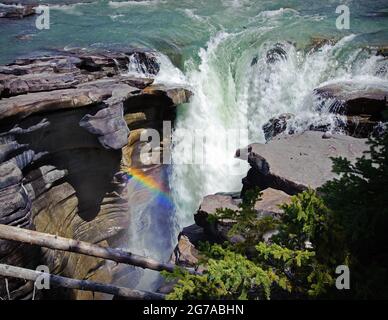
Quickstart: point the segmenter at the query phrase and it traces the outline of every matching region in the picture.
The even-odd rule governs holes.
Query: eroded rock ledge
[[[283,191],[288,194],[293,195],[303,191],[310,187],[316,189],[336,176],[332,171],[332,157],[345,157],[351,161],[355,161],[355,159],[362,156],[363,152],[367,150],[366,139],[359,139],[343,135],[326,135],[320,132],[308,131],[302,134],[290,135],[283,134],[275,138],[266,144],[253,144],[249,146],[248,161],[252,168],[243,182],[245,188],[251,188],[256,186],[264,189],[269,187]]]
[[[0,202],[0,223],[27,228],[93,243],[126,248],[129,226],[131,220],[128,181],[124,172],[135,165],[141,170],[138,152],[140,133],[145,128],[161,129],[163,120],[174,120],[176,106],[188,100],[191,94],[186,88],[166,86],[162,84],[154,85],[152,79],[125,77],[126,67],[132,54],[148,69],[146,74],[156,74],[160,71],[157,56],[152,52],[142,52],[116,53],[108,52],[91,53],[83,52],[59,52],[54,55],[21,59],[0,68]],[[35,248],[7,241],[0,240],[0,262],[33,269],[40,264],[47,265],[52,273],[82,279],[87,279],[109,283],[117,283],[127,267],[119,266],[97,259],[78,255]],[[32,291],[32,284],[9,279],[9,289],[12,299],[29,298]],[[87,299],[102,297],[91,293],[59,291],[60,297]],[[0,297],[6,297],[4,279],[0,279]]]

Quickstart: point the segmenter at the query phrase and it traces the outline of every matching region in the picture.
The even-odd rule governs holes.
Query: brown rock
[[[174,87],[169,87],[161,85],[151,85],[143,90],[143,92],[147,94],[160,95],[165,95],[169,98],[171,99],[173,105],[180,105],[180,104],[188,102],[192,94],[190,91],[184,88]]]
[[[145,113],[141,112],[137,113],[129,113],[124,116],[124,118],[128,126],[134,125],[136,123],[144,121],[147,119]]]
[[[172,258],[172,261],[176,264],[180,266],[187,267],[195,267],[198,263],[199,259],[199,255],[198,251],[195,247],[190,241],[188,237],[184,235],[180,235],[178,240],[178,244],[174,251],[174,254]]]
[[[378,48],[377,51],[376,55],[379,55],[384,57],[388,57],[388,46],[382,46]]]
[[[276,217],[281,215],[283,212],[280,206],[284,204],[289,204],[291,201],[291,196],[280,190],[273,189],[269,188],[262,192],[261,201],[256,201],[255,208],[258,212],[260,217],[267,216],[272,216]]]

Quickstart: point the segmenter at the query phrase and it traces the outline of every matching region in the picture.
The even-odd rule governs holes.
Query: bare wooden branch
[[[136,290],[112,285],[94,282],[86,280],[80,280],[69,278],[59,276],[41,272],[8,265],[0,264],[0,275],[6,277],[10,277],[27,280],[34,281],[34,282],[42,276],[48,276],[50,285],[86,291],[99,292],[130,299],[143,300],[162,300],[166,297],[162,294],[161,294]]]
[[[81,241],[70,239],[48,234],[16,227],[0,224],[0,238],[2,239],[20,242],[47,248],[52,249],[77,253],[90,256],[111,260],[117,262],[157,271],[164,271],[173,272],[176,267],[175,265],[166,263],[159,262],[153,259],[134,254],[123,250],[104,247],[97,245]],[[197,274],[196,270],[190,269],[186,269],[193,274]]]

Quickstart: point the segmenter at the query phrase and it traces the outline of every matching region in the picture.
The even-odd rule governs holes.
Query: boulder
[[[175,256],[173,259],[174,263],[180,266],[187,267],[193,267],[197,265],[199,260],[199,255],[198,251],[192,243],[190,242],[188,237],[183,235],[180,235],[178,239],[178,244],[174,252]]]
[[[245,188],[251,188],[257,186],[263,189],[270,187],[276,189],[281,190],[288,194],[293,195],[305,190],[310,187],[314,189],[318,188],[329,180],[335,178],[335,174],[332,171],[332,162],[331,157],[345,157],[351,161],[362,156],[364,151],[369,150],[365,140],[342,135],[333,135],[331,139],[322,139],[322,133],[310,131],[303,132],[305,133],[290,136],[284,134],[277,137],[266,144],[252,144],[249,149],[248,160],[252,168],[244,180]]]
[[[388,81],[382,80],[371,82],[353,81],[344,81],[327,84],[315,89],[314,93],[317,97],[318,103],[317,112],[329,112],[337,114],[334,119],[335,123],[334,128],[340,130],[348,135],[359,138],[367,138],[371,135],[376,135],[382,123],[388,122],[388,106],[387,102],[388,90]],[[288,122],[296,118],[294,114],[286,113],[270,119],[263,127],[265,138],[268,141],[286,131]],[[330,125],[323,125],[319,126],[312,124],[308,126],[308,130],[313,131],[329,131],[333,129]],[[290,129],[288,133],[293,133]]]
[[[287,130],[287,122],[292,119],[295,118],[295,115],[290,113],[285,113],[270,119],[263,127],[264,134],[267,141],[280,134]]]
[[[317,125],[312,123],[306,130],[324,132],[327,134],[334,130],[343,132],[347,135],[357,138],[367,138],[371,136],[377,136],[381,134],[381,128],[385,126],[385,122],[372,120],[371,115],[351,116],[342,116],[340,115],[334,119],[334,125],[330,124]],[[263,126],[265,138],[267,142],[279,135],[285,132],[289,134],[293,134],[296,132],[292,129],[287,130],[288,121],[293,120],[294,116],[291,114],[283,114],[279,116],[271,119]]]
[[[280,190],[269,188],[263,191],[261,196],[261,200],[256,202],[255,206],[255,210],[257,210],[259,217],[263,217],[268,216],[277,217],[281,216],[283,212],[280,206],[284,204],[289,204],[291,201],[291,196]]]
[[[137,70],[140,74],[151,75],[155,75],[159,73],[160,69],[160,65],[159,65],[157,56],[153,53],[144,51],[145,52],[138,51],[136,52],[130,53],[128,56],[131,62],[136,65],[136,66],[138,70]]]
[[[346,134],[347,134],[353,137],[360,138],[367,138],[371,135],[376,136],[380,134],[379,129],[383,123],[379,121],[375,121],[371,120],[371,116],[365,115],[360,116],[346,116],[345,121],[344,127]]]
[[[241,202],[240,194],[217,194],[204,197],[200,207],[194,217],[197,226],[203,228],[204,234],[208,237],[208,241],[215,242],[222,242],[226,240],[230,241],[233,243],[241,241],[241,236],[237,235],[230,237],[228,234],[235,221],[226,219],[220,220],[216,222],[211,218],[215,216],[218,209],[229,209],[235,211],[240,211],[239,205]],[[290,201],[291,196],[279,190],[268,188],[263,191],[260,200],[256,202],[255,209],[257,212],[257,217],[260,218],[270,216],[277,218],[281,215],[282,211],[279,207],[280,205],[291,202]],[[195,244],[195,240],[191,241]]]
[[[199,261],[200,255],[196,248],[200,242],[205,242],[211,240],[206,234],[203,229],[203,228],[196,225],[193,225],[188,227],[184,228],[178,237],[178,243],[171,257],[171,262],[177,265],[184,267],[196,267]]]
[[[186,88],[180,87],[172,87],[164,85],[151,85],[144,89],[143,92],[147,94],[158,95],[164,95],[171,99],[173,105],[179,105],[183,103],[188,102],[192,95],[191,91],[187,90]]]
[[[226,239],[228,239],[228,232],[230,228],[233,224],[233,221],[225,220],[219,221],[217,222],[212,219],[216,214],[217,209],[228,209],[236,211],[239,210],[238,204],[242,200],[233,196],[228,194],[218,194],[214,195],[210,195],[205,197],[202,202],[197,212],[194,216],[195,221],[197,225],[203,228],[206,235],[211,238],[213,242],[222,242]]]
[[[238,208],[239,199],[234,198],[232,195],[224,194],[217,194],[215,195],[210,195],[205,197],[202,202],[198,211],[198,213],[201,213],[208,216],[211,215],[215,215],[218,208],[219,209],[224,209],[237,210]]]
[[[355,116],[368,115],[373,121],[382,121],[384,112],[387,112],[388,108],[387,102],[388,90],[388,81],[384,80],[364,82],[362,81],[350,80],[348,81],[334,82],[322,86],[314,90],[315,94],[321,99],[320,109],[326,109],[333,113],[337,113],[348,116]]]
[[[276,43],[272,48],[267,51],[266,56],[266,60],[267,64],[273,64],[279,61],[288,59],[287,58],[287,54],[285,45],[281,43]]]
[[[378,49],[376,54],[384,57],[388,57],[388,46],[384,46],[379,48]],[[388,13],[385,13],[387,17]]]
[[[79,125],[92,134],[97,135],[100,142],[105,148],[110,149],[119,150],[125,146],[126,146],[128,140],[129,130],[126,122],[123,117],[123,104],[122,102],[103,108],[93,115],[87,114],[80,121]]]

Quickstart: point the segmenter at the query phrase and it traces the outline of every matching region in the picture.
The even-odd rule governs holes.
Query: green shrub
[[[319,190],[325,203],[333,212],[333,223],[341,232],[342,240],[336,245],[341,245],[343,251],[347,253],[351,276],[351,297],[358,298],[388,298],[388,238],[387,234],[388,226],[388,133],[383,136],[369,139],[370,150],[354,164],[343,158],[333,159],[334,164],[333,171],[341,176],[329,182]]]
[[[168,276],[180,279],[168,299],[270,299],[272,294],[276,297],[289,298],[294,293],[299,297],[305,297],[321,293],[327,283],[332,283],[332,277],[321,271],[322,267],[316,262],[314,250],[303,248],[304,245],[297,245],[285,246],[274,243],[265,243],[262,238],[266,231],[271,230],[280,223],[270,218],[258,219],[254,206],[259,194],[257,190],[248,194],[237,211],[223,210],[218,211],[217,218],[224,219],[232,219],[236,222],[230,233],[242,232],[245,240],[237,245],[228,243],[220,245],[203,244],[200,248],[203,258],[201,262],[205,267],[203,275],[192,275],[184,271]],[[301,220],[301,215],[295,214],[298,208],[305,212],[310,212],[309,217],[313,217],[314,210],[319,210],[321,203],[312,190],[294,197],[290,205],[283,206],[286,216],[290,211],[290,217],[287,221],[297,237],[305,239],[306,235],[300,236],[312,228],[307,224],[311,223],[310,219]],[[286,239],[282,234],[288,232],[286,227],[273,239]],[[254,242],[255,254],[248,254]],[[306,280],[301,282],[300,278]]]
[[[208,299],[234,299],[244,300],[247,299],[269,299],[271,287],[275,281],[282,285],[286,286],[285,280],[282,280],[269,269],[265,270],[242,255],[226,249],[219,245],[207,246],[207,251],[203,250],[203,253],[207,255],[206,264],[206,272],[202,275],[192,275],[185,271],[171,275],[164,274],[169,277],[178,277],[179,280],[172,293],[167,298],[173,300]]]

